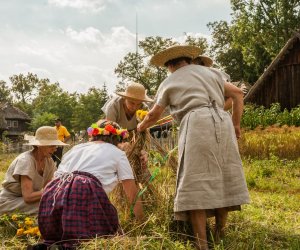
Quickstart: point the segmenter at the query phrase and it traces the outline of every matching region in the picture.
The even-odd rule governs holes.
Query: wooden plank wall
[[[296,106],[300,104],[300,42],[298,38],[291,49],[289,51],[279,63],[272,73],[261,82],[260,87],[256,92],[249,102],[268,107],[273,103],[278,102],[281,104],[282,109],[286,108],[291,109]]]

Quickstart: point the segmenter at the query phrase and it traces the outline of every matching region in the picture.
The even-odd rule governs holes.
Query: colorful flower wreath
[[[97,127],[99,126],[95,123],[94,122],[87,130],[87,132],[89,136],[106,135],[115,135],[120,136],[123,140],[129,137],[129,133],[127,129],[117,129],[113,126],[110,124],[105,125],[105,127],[103,128]]]

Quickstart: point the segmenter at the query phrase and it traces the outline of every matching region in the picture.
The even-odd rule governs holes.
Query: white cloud
[[[66,35],[72,39],[80,43],[95,43],[99,42],[102,36],[101,32],[99,30],[92,27],[89,27],[84,30],[80,31],[79,32],[69,27],[66,31]]]
[[[48,0],[48,3],[51,5],[55,5],[55,6],[64,8],[65,7],[69,7],[81,10],[83,11],[87,11],[98,12],[105,9],[107,1],[105,0]]]

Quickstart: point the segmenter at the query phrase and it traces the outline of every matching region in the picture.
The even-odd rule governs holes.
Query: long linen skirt
[[[211,107],[204,107],[187,113],[181,122],[179,140],[179,166],[177,174],[177,185],[174,206],[175,220],[188,220],[188,211],[202,209],[209,211],[218,208],[228,208],[228,210],[234,210],[240,208],[240,205],[249,203],[249,196],[237,143],[231,117],[228,113],[222,110]]]
[[[65,176],[53,180],[47,185],[41,199],[38,217],[39,228],[46,245],[56,244],[71,248],[76,246],[80,240],[93,238],[97,236],[108,236],[116,234],[119,228],[119,224],[117,212],[115,208],[109,200],[99,180],[91,174],[84,172],[76,171]]]

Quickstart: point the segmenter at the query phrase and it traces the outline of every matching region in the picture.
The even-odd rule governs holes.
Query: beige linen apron
[[[230,115],[222,109],[216,106],[216,102],[211,103],[192,110],[188,111],[182,120],[180,125],[179,138],[179,167],[177,173],[177,179],[175,199],[174,203],[175,219],[180,220],[187,220],[187,215],[186,211],[191,210],[204,209],[208,210],[216,208],[229,207],[238,209],[241,204],[249,203],[249,197],[241,162],[234,130]]]

